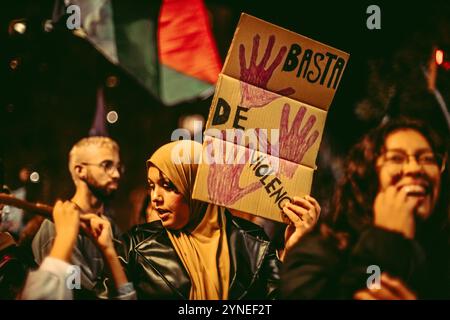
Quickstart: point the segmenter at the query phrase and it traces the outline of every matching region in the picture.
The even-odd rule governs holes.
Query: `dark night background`
[[[67,167],[67,154],[73,144],[89,132],[95,112],[97,86],[112,75],[119,78],[117,87],[105,87],[105,97],[108,110],[116,110],[120,116],[118,122],[108,126],[109,135],[120,143],[122,159],[127,168],[115,205],[117,220],[124,230],[134,221],[132,217],[139,208],[146,181],[145,160],[160,145],[170,140],[171,132],[178,127],[179,118],[184,115],[200,114],[207,118],[212,97],[171,107],[162,106],[121,69],[111,64],[85,41],[61,30],[43,31],[42,22],[51,18],[54,0],[16,0],[2,2],[0,13],[0,109],[1,155],[5,169],[5,182],[13,189],[20,186],[19,171],[24,165],[40,173],[42,179],[36,186],[35,200],[51,203],[58,197],[66,198],[74,191]],[[379,122],[385,113],[413,115],[427,120],[444,135],[448,137],[448,127],[434,98],[427,91],[421,66],[427,66],[434,46],[450,47],[450,2],[446,1],[322,1],[290,1],[282,0],[267,2],[252,0],[231,1],[205,0],[210,13],[215,38],[223,61],[225,57],[241,12],[245,12],[288,29],[350,53],[350,59],[328,115],[312,193],[322,202],[326,212],[327,200],[331,197],[335,180],[339,175],[339,166],[348,149],[364,133]],[[366,9],[371,3],[381,7],[381,30],[368,30],[366,26]],[[449,72],[440,69],[437,79],[437,85],[448,105],[450,98]],[[27,31],[22,35],[10,35],[7,28],[12,19],[27,18]],[[13,70],[10,64],[12,59],[18,59],[20,65]]]

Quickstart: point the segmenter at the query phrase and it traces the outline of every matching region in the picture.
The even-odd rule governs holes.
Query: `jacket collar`
[[[135,249],[138,254],[145,258],[144,260],[158,273],[168,286],[175,292],[176,292],[180,299],[189,299],[190,287],[190,281],[189,276],[177,254],[167,234],[167,232],[160,221],[151,222],[151,233],[147,238],[143,239],[136,245]],[[149,226],[147,223],[144,227]]]
[[[251,230],[243,230],[236,219],[226,209],[226,229],[228,240],[230,260],[230,276],[229,299],[238,299],[243,296],[255,280],[264,258],[269,247],[269,242],[251,235]],[[160,221],[151,223],[151,234],[136,245],[136,252],[141,255],[152,268],[157,271],[165,282],[179,295],[180,299],[189,299],[190,288],[191,286],[189,276],[177,254],[165,230]],[[141,227],[145,228],[150,225],[147,224]],[[167,263],[171,261],[176,263]],[[260,230],[255,227],[255,230]]]
[[[244,230],[239,224],[238,220],[233,218],[230,212],[226,210],[228,245],[229,243],[230,265],[230,276],[229,299],[239,299],[246,294],[248,289],[256,279],[256,276],[261,266],[267,251],[269,248],[269,242],[251,235],[251,230]],[[254,231],[259,230],[256,226]]]

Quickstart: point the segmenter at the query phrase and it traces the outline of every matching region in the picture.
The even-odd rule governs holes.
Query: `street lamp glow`
[[[33,172],[31,173],[29,178],[31,182],[36,183],[38,183],[40,179],[40,176],[38,172]]]
[[[444,54],[443,50],[438,49],[435,54],[435,58],[437,65],[441,65],[443,62],[444,58]]]
[[[113,124],[117,122],[118,120],[118,113],[115,111],[111,111],[107,114],[106,118],[108,122],[108,123]]]

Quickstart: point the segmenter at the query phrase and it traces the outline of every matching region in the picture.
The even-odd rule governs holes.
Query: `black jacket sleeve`
[[[371,226],[362,232],[356,242],[345,250],[339,250],[331,239],[326,239],[317,231],[307,235],[301,241],[288,255],[282,270],[282,297],[290,299],[351,299],[356,290],[366,288],[370,276],[374,274],[373,268],[379,268],[379,272],[386,272],[403,280],[413,291],[416,284],[422,280],[425,257],[422,247],[414,240],[406,239],[400,234]]]
[[[267,299],[272,299],[279,298],[280,274],[281,261],[277,258],[276,250],[272,247],[270,252],[266,260],[266,267],[268,276],[267,279]]]
[[[400,278],[412,290],[417,289],[417,286],[424,281],[426,258],[425,252],[420,244],[415,240],[407,239],[401,234],[372,226],[363,231],[355,245],[353,247],[350,254],[347,268],[341,279],[342,295],[346,298],[351,298],[354,292],[359,289],[366,288],[370,282],[369,277],[377,272],[386,272],[393,276]]]
[[[287,254],[281,270],[281,299],[320,299],[333,298],[336,294],[336,288],[337,274],[341,263],[340,258],[340,253],[330,240],[323,238],[318,230],[305,235],[301,241]]]

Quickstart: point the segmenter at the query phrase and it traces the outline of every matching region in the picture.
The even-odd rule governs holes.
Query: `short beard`
[[[108,192],[105,187],[101,187],[95,182],[96,181],[89,176],[88,176],[85,182],[86,182],[87,185],[90,191],[95,197],[101,201],[101,202],[106,203],[110,202],[114,197],[116,192],[116,190],[111,190],[113,191]]]

